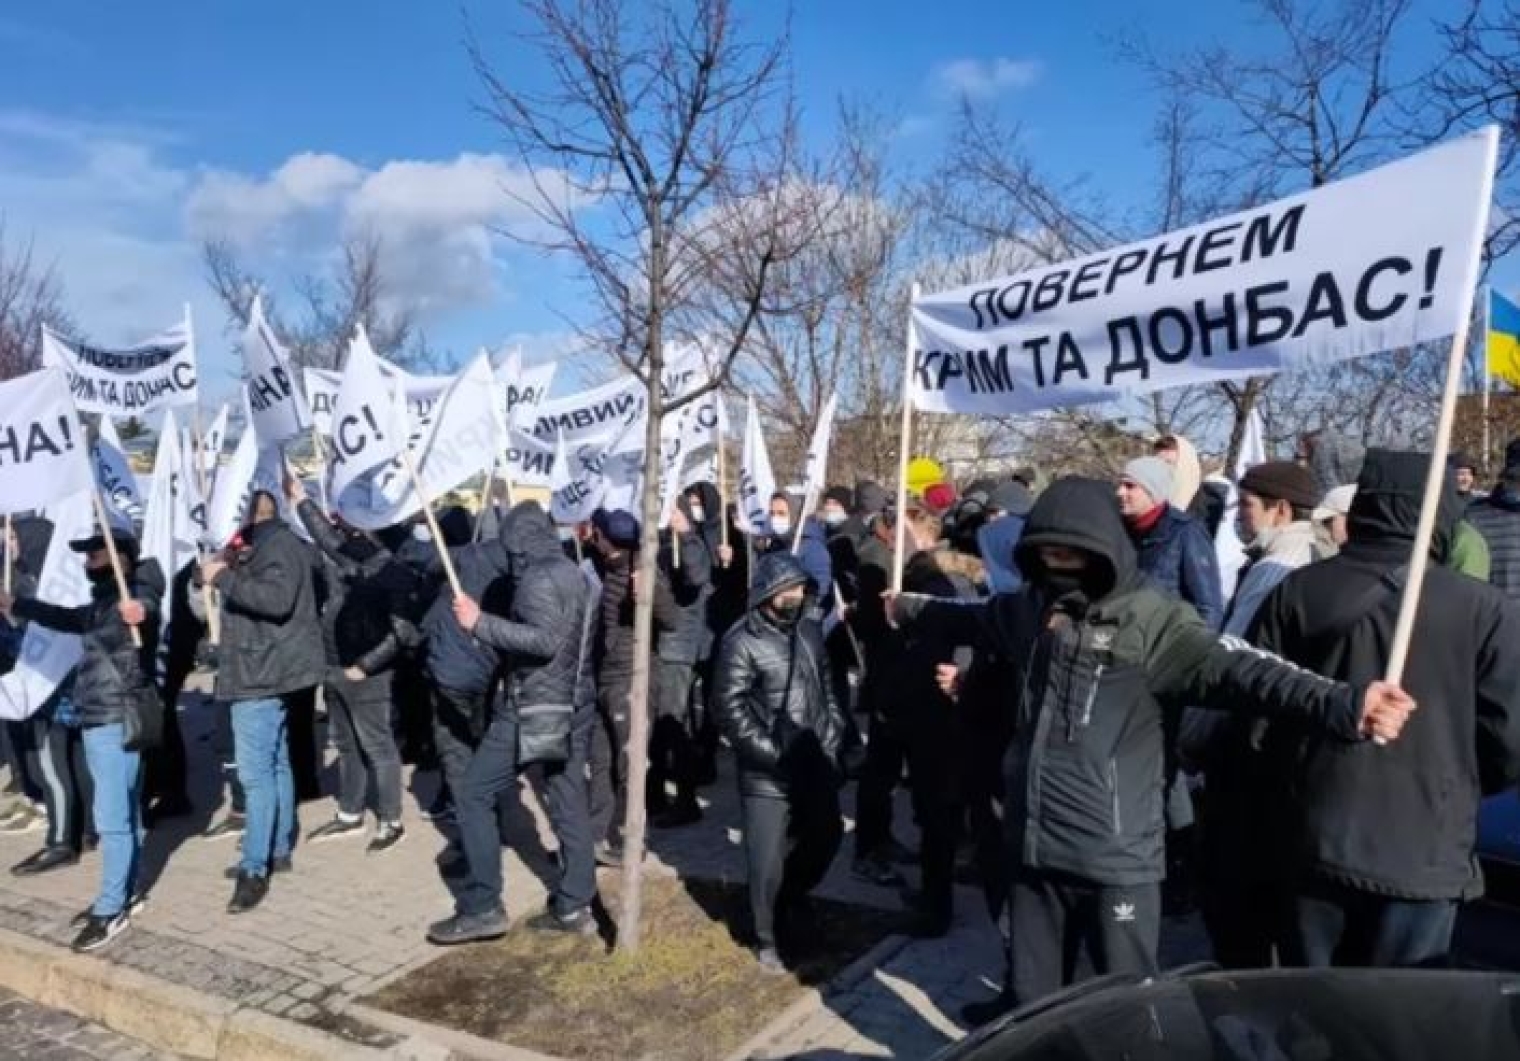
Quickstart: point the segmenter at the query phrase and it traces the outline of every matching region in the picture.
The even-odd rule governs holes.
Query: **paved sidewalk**
[[[173,1057],[155,1052],[132,1040],[67,1013],[38,1005],[0,989],[0,1058],[4,1061],[173,1061]]]

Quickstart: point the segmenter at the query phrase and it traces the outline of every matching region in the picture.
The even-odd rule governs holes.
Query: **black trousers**
[[[587,770],[596,716],[594,705],[577,710],[572,725],[570,760],[563,762],[529,764],[525,770],[541,799],[559,846],[560,876],[551,900],[557,914],[566,917],[588,908],[596,895],[594,848],[595,838],[590,820]]]
[[[48,828],[45,842],[47,846],[66,846],[80,851],[84,836],[94,834],[92,815],[94,789],[83,750],[82,730],[52,721],[44,711],[26,721],[30,733],[24,750],[28,763],[28,771],[40,780],[48,821]]]
[[[620,846],[621,826],[626,817],[627,795],[627,747],[629,732],[629,698],[632,675],[612,675],[598,685],[597,719],[592,732],[590,767],[590,815],[594,840]]]
[[[864,763],[858,781],[856,807],[855,858],[863,858],[877,853],[892,840],[893,794],[901,781],[907,758],[906,748],[896,729],[877,713],[870,717],[869,739]]]
[[[799,901],[804,900],[825,876],[840,846],[844,834],[837,793],[832,787],[809,786],[810,791],[793,794],[789,799],[749,796],[742,797],[742,818],[750,903],[756,941],[762,947],[776,947],[777,914],[784,918]]]
[[[288,749],[297,802],[308,802],[322,798],[320,778],[321,760],[318,746],[315,713],[316,686],[287,694],[282,698],[286,707]]]
[[[1015,875],[1010,893],[1012,945],[1011,985],[1017,1005],[1028,1005],[1076,982],[1082,970],[1099,976],[1120,973],[1152,975],[1157,970],[1161,909],[1160,883],[1121,887],[1105,886],[1062,874],[1022,870]]]
[[[170,627],[162,687],[164,710],[163,738],[161,744],[143,754],[145,769],[142,796],[144,807],[154,801],[184,801],[188,800],[186,752],[178,719],[178,702],[186,681],[194,669],[200,640],[204,632],[204,625],[196,622],[186,609],[184,616],[176,615]]]
[[[1458,903],[1453,900],[1418,901],[1392,898],[1326,882],[1310,882],[1300,887],[1293,897],[1284,948],[1286,964],[1313,967],[1436,967],[1448,964]]]
[[[965,816],[959,775],[963,765],[956,761],[951,705],[936,703],[929,709],[940,714],[915,719],[909,729],[906,747],[907,759],[912,778],[912,803],[920,831],[920,866],[922,882],[922,913],[934,918],[948,920],[952,915],[955,860]]]
[[[654,813],[664,809],[667,801],[666,781],[675,783],[678,804],[694,803],[701,769],[701,757],[696,742],[690,703],[695,677],[694,664],[657,659],[653,673],[655,711],[651,735],[648,798],[649,810]]]

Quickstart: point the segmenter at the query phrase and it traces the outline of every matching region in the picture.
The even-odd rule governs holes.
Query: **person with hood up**
[[[691,706],[691,729],[695,753],[695,770],[699,786],[716,781],[719,738],[711,713],[707,706],[712,683],[712,666],[718,642],[732,620],[725,622],[728,607],[721,598],[727,581],[732,578],[735,550],[723,542],[723,521],[727,518],[719,491],[713,482],[701,481],[686,487],[685,498],[690,521],[709,557],[710,578],[703,604],[703,621],[697,665],[697,685],[689,701]]]
[[[1402,690],[1378,681],[1361,688],[1328,681],[1208,629],[1192,608],[1162,593],[1142,577],[1110,485],[1071,477],[1052,484],[1032,509],[1015,559],[1028,582],[1023,590],[976,604],[905,595],[888,598],[889,613],[906,629],[931,629],[953,643],[986,644],[1008,662],[1005,688],[1014,692],[1015,731],[1005,762],[1005,817],[1013,875],[1009,903],[1014,948],[1008,1003],[1028,1004],[1074,981],[1081,958],[1098,974],[1156,972],[1160,919],[1160,883],[1165,873],[1165,789],[1174,772],[1170,741],[1182,704],[1211,703],[1270,716],[1301,718],[1347,742],[1396,738],[1414,704]]]
[[[1016,591],[1023,581],[1012,559],[1027,516],[1033,505],[1033,497],[1028,488],[1019,481],[1010,479],[995,486],[988,495],[987,520],[977,532],[978,551],[986,568],[989,589],[995,593]]]
[[[1222,519],[1227,500],[1227,492],[1204,478],[1202,464],[1196,449],[1189,439],[1181,435],[1167,434],[1156,440],[1152,447],[1152,455],[1160,458],[1173,468],[1173,484],[1169,499],[1173,507],[1188,514],[1202,526],[1212,541]]]
[[[457,894],[455,915],[430,926],[426,938],[440,946],[500,938],[506,931],[497,807],[501,794],[513,786],[525,765],[548,762],[563,764],[571,759],[576,708],[582,697],[586,655],[594,625],[588,611],[590,589],[579,568],[565,556],[550,516],[535,502],[522,502],[511,508],[501,521],[501,547],[507,552],[512,578],[511,604],[504,615],[485,613],[479,603],[465,594],[455,598],[452,609],[462,630],[499,653],[501,678],[488,725],[455,795],[468,876]],[[546,913],[530,923],[533,927],[588,935],[597,929],[590,908],[595,892],[591,832],[582,806],[556,808],[551,800],[564,867]]]
[[[770,499],[768,534],[757,542],[756,555],[784,551],[794,553],[816,588],[815,595],[809,605],[815,609],[814,619],[833,611],[832,590],[833,583],[832,564],[823,527],[815,517],[809,517],[803,526],[798,527],[803,501],[798,497],[778,490]],[[800,534],[800,546],[793,547]],[[752,575],[751,590],[755,583]]]
[[[241,547],[203,561],[200,578],[220,593],[222,632],[214,696],[229,707],[238,778],[244,791],[247,811],[236,880],[228,911],[235,914],[256,908],[268,893],[270,872],[288,869],[295,830],[295,789],[287,731],[286,701],[303,695],[322,681],[325,659],[312,552],[278,515],[278,507],[269,493],[257,490],[248,503],[253,520],[240,532]],[[202,593],[190,593],[192,609],[203,601]]]
[[[1281,852],[1273,840],[1281,835],[1283,793],[1274,766],[1260,753],[1261,720],[1190,707],[1184,718],[1179,744],[1185,762],[1204,774],[1199,855],[1201,907],[1217,961],[1229,969],[1270,966],[1280,927],[1269,912],[1280,907],[1282,891]],[[1247,560],[1225,618],[1224,634],[1245,638],[1262,603],[1290,573],[1319,559],[1312,514],[1322,495],[1309,470],[1293,462],[1273,461],[1251,466],[1240,479],[1236,534],[1246,547]]]
[[[774,552],[758,558],[748,614],[724,636],[715,670],[714,709],[719,726],[736,754],[750,903],[758,961],[770,972],[785,969],[778,951],[778,930],[804,940],[809,930],[809,893],[824,877],[844,834],[838,796],[840,778],[837,760],[845,722],[827,674],[827,662],[820,625],[807,617],[811,578],[797,558],[786,552]]]
[[[90,602],[72,608],[55,605],[33,598],[13,599],[0,592],[0,612],[56,630],[81,635],[81,653],[71,695],[93,784],[93,817],[101,842],[101,881],[95,902],[75,920],[80,929],[72,945],[77,952],[93,951],[109,943],[128,927],[133,909],[142,902],[136,891],[143,835],[139,792],[142,749],[156,741],[163,710],[153,678],[164,578],[155,560],[139,560],[137,539],[128,531],[112,529],[69,544],[73,550],[83,554],[92,591]],[[110,533],[122,565],[127,593],[124,597],[111,563],[106,533]],[[133,644],[134,629],[141,643]]]
[[[693,515],[687,493],[682,495],[670,517],[670,526],[660,534],[659,577],[671,593],[675,614],[673,628],[662,632],[657,641],[654,670],[651,676],[653,704],[647,807],[652,827],[661,829],[678,828],[696,823],[703,817],[696,793],[702,771],[691,707],[698,665],[710,647],[707,634],[707,611],[718,557]],[[677,793],[672,804],[665,789],[667,781],[673,783]],[[699,510],[706,516],[705,499]]]
[[[1482,894],[1482,877],[1474,854],[1479,799],[1511,787],[1520,777],[1520,666],[1512,647],[1520,641],[1520,609],[1501,592],[1434,564],[1427,570],[1402,683],[1421,705],[1397,742],[1385,748],[1339,742],[1312,728],[1274,723],[1269,738],[1282,744],[1293,797],[1292,888],[1285,956],[1294,965],[1412,966],[1443,963],[1448,956],[1457,904]],[[1349,540],[1337,557],[1291,573],[1261,608],[1254,636],[1257,645],[1356,687],[1374,682],[1385,671],[1429,469],[1429,455],[1373,449],[1367,454],[1348,521]],[[1440,564],[1461,506],[1449,484],[1443,492],[1430,555]]]
[[[1117,486],[1118,505],[1136,552],[1139,569],[1164,592],[1194,607],[1206,625],[1217,629],[1224,612],[1216,549],[1202,525],[1170,503],[1173,484],[1172,467],[1158,457],[1141,457],[1127,463]]]
[[[373,777],[377,827],[367,849],[372,855],[395,847],[406,835],[401,822],[401,761],[391,723],[392,668],[404,647],[417,643],[420,636],[404,612],[400,581],[409,571],[364,534],[342,531],[326,518],[295,477],[287,475],[284,489],[301,522],[324,558],[326,593],[321,619],[328,666],[323,688],[338,759],[339,785],[338,808],[334,818],[307,835],[312,844],[362,835],[367,794]]]
[[[1489,548],[1491,569],[1490,581],[1512,600],[1520,599],[1520,439],[1514,439],[1506,447],[1504,468],[1499,482],[1488,496],[1471,504],[1465,512],[1465,520],[1482,535]]]

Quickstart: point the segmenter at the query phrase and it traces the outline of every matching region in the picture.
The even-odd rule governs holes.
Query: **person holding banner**
[[[1309,726],[1272,724],[1264,741],[1281,790],[1294,793],[1291,803],[1278,803],[1289,819],[1286,865],[1277,868],[1289,890],[1284,948],[1288,965],[1416,966],[1446,963],[1458,904],[1481,894],[1484,883],[1474,854],[1479,799],[1512,788],[1520,775],[1520,610],[1495,589],[1441,566],[1431,565],[1403,681],[1422,706],[1398,742],[1383,748],[1341,744]],[[1262,606],[1253,638],[1259,646],[1356,687],[1375,681],[1384,669],[1430,465],[1429,454],[1371,450],[1362,469],[1348,519],[1348,541],[1337,557],[1290,573]],[[1431,557],[1439,563],[1448,548],[1461,507],[1449,481],[1442,494]]]
[[[247,812],[235,887],[227,912],[242,913],[257,907],[268,893],[270,872],[289,868],[295,828],[295,789],[288,736],[287,702],[313,689],[323,678],[325,660],[310,548],[279,518],[274,505],[257,505],[258,494],[250,502],[252,520],[241,534],[241,548],[203,561],[199,581],[214,586],[221,595],[222,630],[214,697],[229,707],[238,777],[244,791]],[[189,598],[194,609],[205,595],[194,591]]]
[[[56,630],[81,635],[82,649],[71,696],[82,732],[82,741],[93,784],[93,819],[100,838],[102,861],[100,887],[93,905],[80,915],[73,948],[83,953],[104,947],[128,927],[133,909],[142,902],[136,890],[142,839],[139,788],[142,750],[156,741],[161,724],[162,705],[153,678],[164,578],[153,559],[139,561],[137,539],[128,531],[112,529],[69,544],[84,557],[93,592],[89,604],[65,608],[33,598],[14,599],[0,590],[0,612]]]
[[[1014,940],[1008,1005],[1031,1003],[1074,981],[1080,956],[1095,974],[1156,972],[1161,912],[1160,883],[1165,875],[1163,792],[1175,769],[1166,737],[1184,704],[1195,703],[1301,721],[1346,744],[1397,738],[1415,705],[1401,688],[1381,681],[1354,687],[1315,676],[1263,651],[1210,632],[1191,607],[1162,594],[1142,578],[1110,485],[1071,477],[1050,485],[1031,510],[1015,559],[1029,582],[1024,589],[976,605],[906,594],[886,596],[889,617],[907,631],[932,630],[950,642],[986,645],[1008,662],[1005,689],[1015,691],[1016,730],[1007,760],[1005,807],[1013,875],[1008,904]]]

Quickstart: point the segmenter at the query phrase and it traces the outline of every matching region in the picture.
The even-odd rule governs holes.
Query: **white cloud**
[[[1029,87],[1037,81],[1043,72],[1043,65],[1039,60],[997,57],[989,59],[962,58],[948,61],[937,66],[930,75],[931,86],[937,94],[947,97],[965,97],[975,100],[991,99],[1007,91]]]

